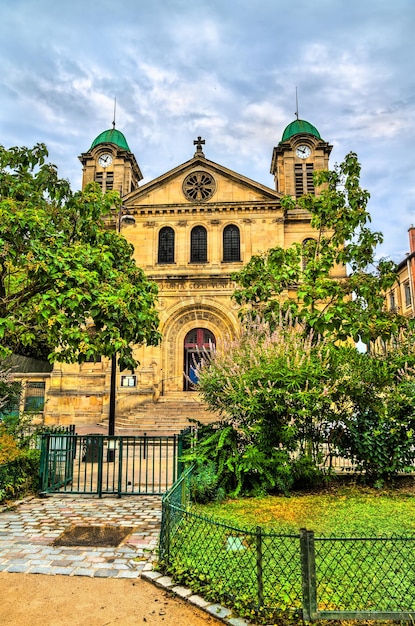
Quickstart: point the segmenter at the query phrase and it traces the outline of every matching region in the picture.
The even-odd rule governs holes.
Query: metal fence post
[[[145,461],[147,454],[147,434],[148,433],[144,432],[143,439],[143,458]]]
[[[75,441],[73,435],[68,434],[65,436],[66,446],[66,451],[65,474],[65,485],[73,481],[73,471],[74,461],[76,454],[76,446]]]
[[[304,621],[312,621],[317,619],[317,602],[316,579],[315,558],[314,535],[314,531],[308,531],[303,527],[300,531],[301,568],[302,580],[303,606],[303,617]]]
[[[177,447],[178,463],[178,467],[177,478],[180,478],[183,472],[184,466],[183,462],[182,462],[181,458],[183,454],[183,433],[180,433],[177,438]]]
[[[118,498],[121,498],[122,494],[122,483],[123,475],[122,477],[123,459],[123,438],[118,438],[120,439],[114,440],[114,446],[116,446],[116,442],[118,442],[118,494]],[[114,447],[114,454],[115,456],[116,450]],[[132,489],[134,489],[134,485],[132,485]],[[127,449],[127,455],[128,453],[128,447]],[[133,484],[133,479],[132,482]]]
[[[98,465],[97,488],[97,493],[100,498],[102,497],[102,492],[103,470],[103,446],[104,442],[103,440],[103,436],[99,436],[95,442],[98,442]],[[93,439],[90,440],[93,441]],[[107,440],[108,442],[108,437]]]
[[[164,509],[163,513],[164,521],[164,535],[163,533],[164,541],[163,560],[165,561],[166,565],[170,565],[170,545],[171,523],[171,515],[170,502],[165,500],[163,503]]]
[[[184,477],[182,477],[181,484],[181,496],[180,503],[183,508],[187,508],[188,496],[188,480]]]
[[[256,529],[256,566],[257,580],[258,600],[258,604],[260,607],[263,606],[264,602],[263,573],[263,563],[262,556],[263,558],[262,549],[262,528],[258,526]]]
[[[40,470],[40,492],[47,492],[48,480],[49,451],[50,434],[41,434],[41,447]]]

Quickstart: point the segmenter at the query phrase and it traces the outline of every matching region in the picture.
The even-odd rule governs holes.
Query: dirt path
[[[0,625],[5,626],[137,626],[143,625],[180,626],[216,626],[223,623],[196,608],[141,579],[134,580],[107,578],[100,579],[76,576],[48,576],[33,574],[0,573]]]

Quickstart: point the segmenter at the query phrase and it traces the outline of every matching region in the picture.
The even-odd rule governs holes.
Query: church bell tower
[[[115,190],[119,192],[121,197],[137,189],[143,177],[135,157],[129,147],[124,135],[113,126],[113,128],[102,132],[92,143],[88,151],[82,154],[79,158],[83,166],[83,172],[82,189],[90,182],[97,182],[103,191]]]
[[[318,130],[308,122],[304,120],[296,119],[287,126],[278,145],[274,148],[270,171],[274,178],[276,190],[285,195],[289,195],[297,198],[307,193],[315,193],[313,182],[313,170],[324,170],[328,169],[330,155],[332,148],[330,144],[322,140]]]

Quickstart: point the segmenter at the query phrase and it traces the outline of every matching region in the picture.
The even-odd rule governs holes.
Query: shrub
[[[31,421],[31,416],[12,412],[4,416],[0,426],[0,502],[9,499],[14,499],[39,489],[39,483],[40,450],[29,449],[30,442],[35,433],[29,429],[30,434],[26,434]]]
[[[39,486],[40,451],[36,450],[20,451],[19,455],[14,460],[0,466],[0,502],[10,499],[14,499],[38,490]]]
[[[4,426],[0,426],[0,465],[2,465],[13,461],[19,457],[20,451],[18,447],[17,443],[13,436],[7,432]]]
[[[219,487],[218,475],[216,467],[213,461],[209,461],[204,464],[198,463],[198,464],[192,474],[190,481],[190,492],[191,500],[196,503],[203,504],[214,501],[219,501],[223,499],[225,495],[223,488]]]
[[[405,341],[405,363],[402,362],[402,345],[393,346],[385,355],[373,354],[360,354],[355,351],[345,351],[343,360],[340,364],[336,381],[334,394],[339,412],[339,419],[331,427],[331,441],[336,446],[338,454],[351,460],[366,482],[372,484],[380,484],[402,472],[412,471],[415,459],[415,449],[413,445],[413,437],[415,430],[415,394],[414,347]]]
[[[295,489],[306,489],[320,486],[329,480],[329,475],[326,471],[318,467],[313,459],[306,455],[302,455],[293,461],[292,462],[293,485]]]
[[[184,454],[183,458],[185,462],[196,463],[201,478],[197,479],[199,485],[201,480],[206,479],[206,484],[203,488],[204,496],[208,490],[207,484],[211,489],[217,489],[217,493],[235,497],[241,494],[250,495],[262,495],[267,492],[276,490],[287,494],[293,485],[293,478],[290,461],[290,455],[286,449],[265,449],[265,444],[257,445],[255,440],[248,441],[243,430],[238,430],[231,425],[218,422],[201,428],[199,432],[196,446]]]

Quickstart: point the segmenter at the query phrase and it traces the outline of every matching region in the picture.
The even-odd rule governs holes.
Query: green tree
[[[276,247],[261,255],[253,256],[246,266],[232,277],[239,284],[234,294],[235,301],[243,307],[243,311],[255,310],[258,314],[269,320],[281,311],[289,311],[307,330],[311,328],[317,333],[329,336],[335,340],[344,340],[350,337],[368,344],[380,337],[386,339],[394,335],[405,322],[404,318],[386,311],[384,307],[384,292],[396,281],[396,268],[394,263],[383,259],[375,263],[375,248],[383,239],[381,233],[373,231],[367,226],[371,219],[367,209],[370,194],[360,187],[360,166],[356,154],[349,153],[343,162],[331,171],[319,171],[314,174],[315,185],[320,188],[320,195],[308,194],[298,199],[298,206],[309,212],[312,226],[315,230],[315,237],[302,245],[297,243],[287,249]],[[285,210],[295,209],[296,204],[293,198],[284,196],[282,203]],[[335,279],[339,269],[346,266],[348,270],[347,278]]]
[[[134,263],[132,246],[119,234],[105,227],[104,220],[119,210],[121,200],[117,192],[102,193],[98,186],[92,185],[80,192],[72,192],[68,182],[59,178],[56,167],[47,162],[47,149],[42,143],[32,148],[0,149],[0,358],[13,351],[47,357],[51,361],[80,362],[102,356],[111,357],[118,353],[121,368],[133,369],[136,364],[132,350],[135,344],[155,344],[159,341],[158,317],[155,307],[157,288]]]

